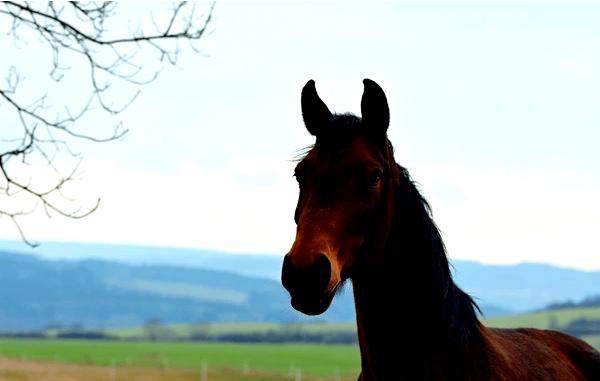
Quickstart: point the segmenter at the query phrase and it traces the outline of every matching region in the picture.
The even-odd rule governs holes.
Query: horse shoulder
[[[523,380],[534,379],[571,381],[577,381],[600,380],[600,354],[590,345],[579,339],[556,331],[528,328],[510,329],[486,328],[486,335],[490,348],[491,363],[493,367],[503,367],[511,370],[512,374],[508,376],[507,380],[516,379]]]

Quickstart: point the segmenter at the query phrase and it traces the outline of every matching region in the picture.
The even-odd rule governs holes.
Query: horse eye
[[[379,183],[383,176],[383,174],[381,170],[375,170],[369,173],[368,182],[368,186],[372,188],[376,186]]]

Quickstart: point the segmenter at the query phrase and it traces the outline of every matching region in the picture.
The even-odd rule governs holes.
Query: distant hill
[[[493,327],[504,328],[531,327],[541,329],[557,329],[566,325],[575,320],[582,319],[591,319],[593,320],[600,319],[600,308],[574,308],[554,311],[540,311],[510,316],[494,317],[485,320],[486,324]]]
[[[552,303],[544,308],[544,310],[552,311],[553,310],[558,310],[578,308],[600,308],[600,295],[593,296],[587,297],[582,300],[578,302],[571,301],[563,302],[558,302]]]
[[[289,304],[289,297],[278,282],[267,279],[254,278],[218,271],[162,265],[128,265],[114,262],[94,260],[72,261],[46,261],[28,255],[0,252],[0,331],[34,330],[55,326],[78,326],[96,328],[143,325],[151,319],[172,323],[249,321],[253,322],[281,322],[316,321],[292,310]],[[347,321],[353,318],[353,307],[348,293],[343,293],[328,312],[319,319],[330,321]]]
[[[542,309],[552,303],[568,301],[580,301],[591,296],[600,295],[600,271],[589,272],[555,267],[550,265],[529,263],[514,265],[485,265],[468,261],[453,261],[455,277],[462,288],[468,292],[481,302],[495,305],[517,312],[525,312]]]
[[[142,265],[166,265],[182,267],[191,267],[230,272],[241,275],[279,280],[282,260],[284,253],[280,256],[248,253],[231,253],[214,250],[203,250],[171,247],[81,243],[45,242],[33,249],[20,241],[0,241],[0,251],[29,254],[45,259],[54,260],[73,260],[92,259],[121,262],[125,264]]]
[[[227,321],[294,321],[306,318],[294,312],[289,306],[289,300],[279,281],[282,256],[254,254],[237,254],[206,250],[118,245],[59,243],[44,243],[34,250],[19,242],[0,241],[0,251],[33,254],[38,257],[16,256],[43,273],[54,266],[59,289],[66,288],[59,295],[67,295],[75,289],[85,287],[106,297],[107,301],[104,310],[113,309],[120,313],[111,317],[93,318],[93,324],[133,326],[143,324],[141,320],[159,317],[167,322],[182,323],[204,320]],[[587,297],[600,295],[600,272],[589,272],[559,268],[543,264],[489,265],[457,260],[452,262],[455,278],[460,286],[475,298],[487,317],[539,310],[553,303],[571,301],[576,303]],[[350,284],[336,301],[331,312],[315,320],[334,321],[351,321],[355,318]],[[20,295],[13,290],[28,289],[27,279],[0,280],[0,302]],[[117,302],[121,296],[145,304],[143,308],[130,308],[130,304]],[[37,280],[38,290],[55,287],[47,280]],[[0,323],[6,320],[0,306]],[[72,318],[73,323],[84,322],[83,318]],[[5,266],[0,262],[0,274],[5,273]],[[17,272],[28,266],[14,265]],[[55,314],[46,312],[48,321]],[[199,302],[203,309],[197,310]]]

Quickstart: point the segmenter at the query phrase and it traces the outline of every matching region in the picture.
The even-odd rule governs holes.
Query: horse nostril
[[[330,281],[331,273],[331,263],[325,254],[319,254],[316,259],[308,267],[301,268],[294,265],[289,255],[286,255],[283,262],[281,280],[283,285],[288,291],[309,294],[321,293],[325,291]]]
[[[282,284],[287,291],[292,291],[295,287],[298,282],[298,270],[293,265],[289,256],[290,255],[286,255],[283,262],[281,278]]]
[[[309,269],[309,276],[311,285],[310,288],[317,292],[323,292],[327,287],[330,281],[331,275],[331,264],[327,256],[321,253]]]

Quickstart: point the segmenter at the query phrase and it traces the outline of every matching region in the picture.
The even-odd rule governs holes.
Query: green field
[[[215,336],[226,333],[259,333],[269,331],[295,330],[312,333],[325,332],[356,332],[355,323],[347,323],[332,324],[322,323],[292,324],[258,323],[237,323],[193,324],[165,325],[164,329],[168,329],[174,339],[186,339],[195,332],[202,332],[210,336]],[[506,316],[483,319],[482,321],[486,326],[504,328],[529,327],[541,329],[555,329],[566,325],[574,320],[583,318],[591,320],[600,319],[600,308],[578,308],[550,311],[537,312],[525,314]],[[121,339],[127,339],[145,337],[145,327],[133,327],[107,330],[106,333]]]
[[[245,333],[262,333],[268,331],[278,331],[283,330],[288,331],[299,330],[303,332],[313,333],[326,332],[356,332],[356,325],[353,321],[352,323],[316,323],[294,324],[260,323],[214,323],[192,324],[178,324],[166,325],[162,328],[168,329],[173,339],[185,339],[197,332],[201,332],[210,336],[216,336],[220,334]],[[144,337],[147,333],[145,327],[132,327],[104,330],[105,333],[120,339],[128,339]]]
[[[484,323],[489,326],[503,328],[528,327],[543,329],[547,329],[552,328],[553,323],[559,326],[563,326],[574,320],[583,318],[590,319],[600,319],[600,308],[578,308],[550,311],[545,311],[519,315],[514,315],[485,319]]]
[[[591,320],[600,319],[600,308],[578,308],[550,311],[545,311],[519,315],[506,316],[487,319],[483,322],[488,326],[502,328],[507,328],[528,327],[542,329],[556,329],[556,326],[560,327],[566,325],[574,320],[585,318]],[[582,337],[584,340],[599,350],[600,350],[600,335]]]
[[[69,363],[120,366],[132,366],[187,369],[199,369],[203,366],[213,368],[229,368],[265,371],[280,374],[293,374],[299,370],[304,374],[323,377],[336,375],[345,376],[358,374],[360,366],[358,347],[354,346],[332,345],[290,345],[197,343],[114,342],[108,341],[64,340],[0,340],[0,356],[36,360],[49,360]]]
[[[360,366],[358,346],[348,345],[269,344],[244,344],[189,342],[166,342],[132,341],[134,337],[145,337],[145,327],[107,330],[108,334],[120,339],[113,341],[89,340],[32,340],[26,339],[0,340],[0,357],[18,358],[28,360],[48,360],[56,362],[129,368],[135,367],[199,371],[203,366],[215,371],[219,369],[232,369],[238,371],[267,372],[275,377],[293,375],[300,371],[303,375],[328,378],[336,375],[351,378],[358,374]],[[174,337],[183,339],[198,332],[210,335],[229,333],[258,333],[277,330],[312,332],[355,332],[355,323],[337,324],[275,324],[249,323],[245,324],[195,324],[167,325],[162,328],[170,330]],[[543,329],[564,326],[576,318],[600,319],[600,308],[579,308],[484,319],[487,326],[508,328],[521,327],[531,327]],[[600,350],[600,335],[583,338]],[[50,337],[54,332],[47,332]]]
[[[584,340],[594,347],[600,351],[600,335],[595,335],[597,336],[589,336],[583,337]]]

